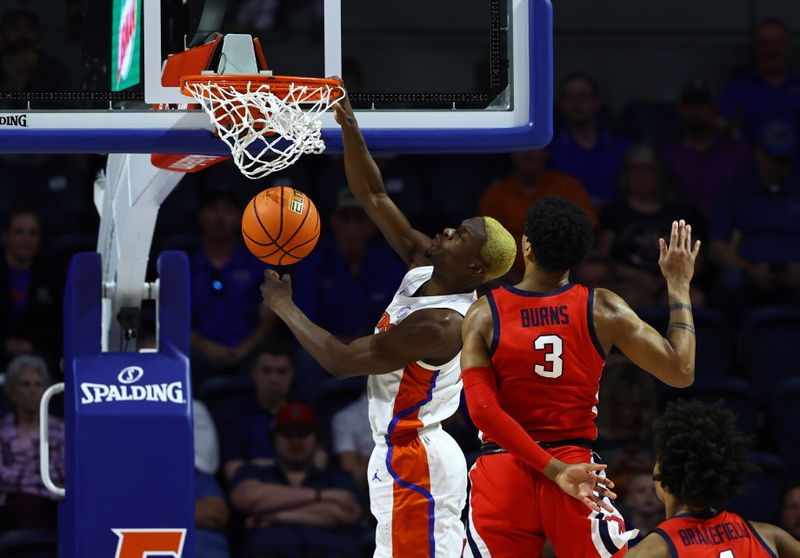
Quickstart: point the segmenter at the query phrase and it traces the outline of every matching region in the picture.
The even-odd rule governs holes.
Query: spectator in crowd
[[[384,155],[374,158],[384,179],[384,185],[388,193],[411,222],[425,220],[430,209],[426,197],[425,179],[419,169],[420,165],[414,162],[408,157],[388,156]],[[319,211],[324,215],[332,215],[338,208],[340,196],[348,196],[343,191],[349,192],[343,157],[331,157],[320,169],[316,178],[318,186],[313,197]],[[354,91],[350,81],[361,82],[358,77],[354,80],[347,79],[348,92]],[[351,61],[343,70],[353,72],[354,65]],[[345,205],[353,206],[351,194]],[[356,68],[357,76],[361,71]]]
[[[755,152],[756,166],[729,185],[717,208],[713,223],[710,256],[722,269],[715,292],[718,298],[717,306],[728,312],[731,319],[737,320],[747,308],[754,305],[797,302],[800,294],[800,183],[792,173],[796,147],[796,135],[791,125],[780,120],[768,122],[759,127]]]
[[[225,530],[228,524],[229,512],[224,493],[215,478],[219,465],[219,447],[216,430],[212,418],[204,404],[198,400],[193,400],[193,415],[195,470],[195,507],[196,511],[195,528],[195,558],[226,558],[230,557]]]
[[[785,492],[781,516],[781,524],[795,539],[800,540],[800,483],[795,483]]]
[[[597,247],[600,252],[609,256],[615,261],[617,274],[620,279],[638,287],[642,292],[643,298],[652,305],[666,287],[659,271],[659,238],[667,238],[673,221],[681,218],[692,224],[694,237],[702,239],[702,221],[694,207],[682,203],[671,201],[669,184],[663,170],[652,149],[644,144],[633,147],[626,156],[620,176],[620,198],[601,210]]]
[[[584,186],[578,179],[563,173],[548,168],[549,153],[547,149],[529,150],[510,154],[513,167],[512,174],[489,187],[480,199],[477,214],[493,217],[503,224],[516,239],[521,242],[528,208],[536,200],[549,195],[560,196],[574,203],[586,211],[592,220],[596,221],[597,211]],[[522,254],[523,250],[517,250],[517,256],[513,270],[521,274],[524,268]]]
[[[617,137],[599,123],[598,115],[603,105],[599,95],[599,85],[593,77],[583,72],[572,72],[561,81],[558,93],[558,106],[565,119],[565,126],[555,134],[550,147],[550,164],[553,169],[578,178],[585,186],[592,199],[600,205],[610,202],[615,196],[616,177],[620,166],[631,144],[629,140]]]
[[[56,524],[56,503],[53,496],[44,486],[40,475],[39,432],[39,404],[43,393],[51,382],[46,362],[42,358],[31,355],[22,355],[13,359],[7,369],[4,388],[6,396],[13,406],[13,411],[0,419],[0,529],[54,528]],[[64,424],[59,418],[48,417],[48,434],[50,457],[50,475],[56,485],[63,485],[64,475]]]
[[[696,79],[686,84],[676,109],[682,128],[681,136],[675,141],[664,145],[660,152],[661,158],[675,185],[677,193],[694,204],[703,212],[706,219],[710,219],[720,190],[733,178],[745,171],[751,159],[750,150],[744,142],[732,139],[717,130],[718,111],[712,91],[708,84]]]
[[[292,278],[297,305],[310,319],[346,342],[373,332],[376,323],[394,295],[397,287],[405,272],[404,264],[383,243],[373,242],[376,228],[347,187],[339,191],[335,210],[331,218],[332,238],[321,239],[319,246],[306,258],[292,268]],[[327,378],[328,374],[320,373],[321,377]]]
[[[7,11],[0,20],[0,90],[7,92],[62,91],[69,87],[69,76],[63,63],[42,51],[40,43],[42,35],[41,25],[37,16],[32,12],[24,8]]]
[[[294,370],[289,349],[286,345],[274,341],[261,346],[254,355],[250,370],[255,390],[254,398],[240,410],[237,416],[228,423],[221,425],[222,435],[222,449],[225,479],[231,480],[241,466],[247,463],[270,465],[274,462],[274,450],[269,437],[277,411],[286,401],[294,375]]]
[[[194,557],[199,558],[226,558],[230,557],[227,538],[225,532],[229,518],[229,512],[224,493],[215,478],[211,475],[195,469],[195,548]]]
[[[614,261],[608,256],[599,252],[591,252],[583,262],[573,269],[570,279],[573,282],[579,283],[591,288],[600,288],[615,289],[617,282]]]
[[[763,121],[779,118],[795,123],[800,109],[800,77],[790,72],[791,39],[787,27],[781,20],[772,18],[764,20],[756,27],[753,39],[754,66],[751,72],[729,83],[722,92],[720,98],[720,106],[722,115],[731,125],[735,133],[740,132],[751,138]]]
[[[650,442],[650,426],[657,413],[657,399],[655,386],[651,378],[643,373],[640,369],[628,361],[621,361],[616,365],[606,366],[601,383],[600,407],[597,421],[599,433],[596,448],[606,463],[610,463],[620,460],[630,463],[630,457],[636,455],[643,449],[647,452]],[[639,468],[646,469],[646,464]]]
[[[52,355],[57,349],[60,337],[60,316],[57,290],[50,284],[50,274],[39,257],[41,238],[40,221],[36,213],[26,210],[15,210],[9,216],[2,233],[4,257],[0,259],[0,338],[2,342],[0,358],[0,368],[6,365],[10,359],[21,354],[35,352]]]
[[[243,558],[268,556],[275,558],[309,556],[328,558],[358,557],[360,551],[354,529],[361,516],[357,488],[349,473],[336,469],[319,469],[313,465],[315,453],[319,446],[318,426],[312,409],[303,403],[287,403],[278,410],[272,437],[277,461],[271,465],[245,465],[238,471],[232,484],[231,499],[233,506],[246,515],[245,525],[248,530],[244,543]]]
[[[260,303],[259,290],[265,268],[264,264],[250,254],[241,240],[239,203],[234,194],[223,190],[215,190],[206,195],[197,214],[201,232],[201,246],[191,255],[191,299],[192,321],[191,343],[193,351],[192,372],[198,380],[215,373],[236,371],[252,350],[264,339],[270,330],[269,316]]]
[[[652,467],[648,469],[639,469],[629,476],[625,482],[624,491],[620,488],[620,496],[621,510],[626,522],[626,527],[630,529],[638,529],[639,533],[636,538],[629,542],[629,546],[633,546],[640,541],[656,527],[664,518],[664,505],[657,499]]]
[[[194,440],[195,468],[204,473],[212,476],[216,475],[219,469],[220,455],[219,441],[215,425],[210,413],[204,403],[196,399],[193,399],[193,428]]]
[[[337,412],[334,416],[332,422],[333,451],[342,469],[351,473],[360,491],[362,502],[368,502],[368,463],[375,444],[369,420],[368,399],[366,390],[364,390],[358,399]]]

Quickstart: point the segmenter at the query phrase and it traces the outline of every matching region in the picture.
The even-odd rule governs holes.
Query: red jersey
[[[677,515],[661,524],[653,531],[664,538],[668,545],[673,558],[778,558],[749,522],[736,514],[723,511],[711,517],[701,517],[685,514]]]
[[[503,285],[487,295],[493,318],[494,330],[490,352],[492,365],[497,376],[498,400],[503,410],[524,427],[535,441],[550,442],[581,438],[593,440],[597,437],[596,419],[599,385],[605,354],[594,332],[593,317],[594,290],[578,284],[570,283],[550,293],[534,293]]]

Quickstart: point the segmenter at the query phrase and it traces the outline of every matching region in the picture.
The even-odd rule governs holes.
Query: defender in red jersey
[[[750,522],[733,513],[713,511],[713,506],[732,497],[741,485],[746,468],[747,439],[734,429],[734,414],[717,406],[709,407],[694,401],[669,404],[665,414],[655,423],[655,445],[657,462],[654,473],[657,496],[664,502],[668,519],[628,553],[628,558],[800,558],[800,542],[781,529],[769,524]]]
[[[626,532],[622,517],[611,504],[603,487],[592,487],[594,475],[585,462],[592,461],[591,444],[598,434],[594,423],[601,371],[608,351],[615,345],[637,365],[673,387],[689,386],[694,380],[695,338],[688,290],[700,242],[692,243],[690,226],[682,221],[673,223],[670,241],[660,240],[660,265],[669,290],[671,321],[666,339],[639,318],[620,297],[605,289],[594,290],[568,282],[569,271],[583,259],[593,242],[592,223],[581,209],[561,198],[546,197],[530,208],[522,243],[526,267],[525,276],[517,286],[502,286],[474,303],[463,323],[462,367],[465,393],[472,418],[483,434],[483,451],[470,473],[471,487],[466,556],[499,557],[539,556],[547,538],[560,558],[577,558],[622,556],[636,531]],[[586,481],[575,489],[573,464],[583,463]]]

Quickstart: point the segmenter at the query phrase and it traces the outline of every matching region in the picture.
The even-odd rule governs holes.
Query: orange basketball
[[[278,265],[287,265],[296,263],[309,254],[317,243],[320,232],[320,217],[312,201],[303,193],[293,188],[285,186],[276,186],[263,191],[252,198],[245,209],[242,218],[242,233],[247,247],[256,257],[269,264]]]

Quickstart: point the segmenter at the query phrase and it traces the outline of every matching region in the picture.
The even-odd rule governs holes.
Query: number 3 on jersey
[[[533,344],[536,351],[547,351],[545,354],[545,361],[550,364],[550,367],[539,364],[534,364],[534,372],[539,375],[546,378],[557,378],[561,376],[563,372],[563,362],[562,358],[563,348],[563,341],[558,335],[541,335],[535,339]]]

